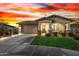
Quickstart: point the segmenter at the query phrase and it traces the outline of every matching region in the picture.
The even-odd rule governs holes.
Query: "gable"
[[[56,22],[63,23],[71,22],[66,19],[61,18],[57,17],[56,17],[52,19]]]
[[[49,22],[53,21],[53,22],[66,23],[71,21],[67,18],[61,16],[51,15],[53,16],[49,16],[47,17],[41,18],[35,21],[42,22]]]
[[[64,23],[72,21],[71,20],[65,17],[64,17],[57,15],[52,15],[48,17],[48,19],[53,20],[55,22],[61,22]]]

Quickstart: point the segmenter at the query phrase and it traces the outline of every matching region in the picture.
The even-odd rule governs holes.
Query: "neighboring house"
[[[15,27],[2,22],[0,22],[0,37],[7,36],[15,34],[18,34],[18,28]]]
[[[40,35],[51,34],[55,33],[56,34],[57,32],[57,35],[61,33],[67,33],[67,34],[72,32],[72,29],[70,23],[71,25],[72,20],[58,15],[52,15],[50,16],[41,18],[34,21],[26,21],[18,23],[21,27],[21,32],[27,34],[39,34]]]

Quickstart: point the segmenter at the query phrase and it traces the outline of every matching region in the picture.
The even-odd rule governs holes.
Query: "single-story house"
[[[45,35],[49,33],[51,34],[56,33],[71,33],[72,29],[70,23],[71,25],[72,20],[58,15],[50,15],[52,16],[44,17],[43,17],[34,21],[26,21],[17,23],[21,26],[21,32],[25,34],[34,34]]]

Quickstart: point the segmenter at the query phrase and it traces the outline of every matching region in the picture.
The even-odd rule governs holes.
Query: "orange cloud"
[[[15,23],[23,21],[25,21],[21,18],[26,18],[26,22],[27,20],[27,18],[38,18],[36,16],[26,15],[18,14],[5,12],[0,12],[0,21],[3,22],[11,23]],[[18,18],[19,18],[19,19],[18,20]]]
[[[16,5],[17,3],[16,4],[10,3],[0,3],[0,7],[7,8],[13,10],[20,10],[24,11],[37,12],[54,12],[55,10],[54,9],[44,8],[40,8],[34,9],[36,8],[23,7],[24,6],[21,7]],[[48,3],[48,5],[50,5],[57,8],[59,9],[57,10],[62,9],[76,9],[74,8],[78,9],[77,8],[79,9],[79,3],[62,3],[64,4],[60,3]],[[76,10],[72,10],[74,11],[70,10],[68,11],[73,12],[79,12]],[[23,5],[21,4],[23,3],[19,4],[19,5]],[[29,3],[28,7],[30,5]],[[69,10],[64,10],[67,11]],[[26,5],[27,5],[27,4],[26,3]],[[31,5],[32,5],[32,4],[31,3]]]
[[[61,4],[63,3],[60,3],[56,4],[58,3],[55,4],[49,3],[49,5],[53,6],[58,8],[58,10],[62,10],[60,9],[67,11],[77,13],[79,13],[79,3],[65,3]]]
[[[59,4],[55,3],[49,3],[49,5],[59,8],[64,8],[66,6],[61,4],[57,3]]]
[[[79,10],[79,3],[72,3],[68,4],[65,8],[68,9],[77,9],[78,8]]]
[[[37,12],[41,12],[39,13],[43,12],[41,13],[47,12],[51,12],[56,11],[54,9],[44,8],[37,8],[39,9],[29,8],[20,7],[16,7],[14,8],[9,8],[12,10],[19,10],[24,11]]]
[[[0,12],[0,17],[24,17],[28,18],[33,17],[34,18],[36,16],[26,15],[18,14],[6,12]]]

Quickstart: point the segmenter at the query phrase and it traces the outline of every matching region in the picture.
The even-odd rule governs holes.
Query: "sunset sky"
[[[72,3],[74,4],[70,3],[61,3],[63,4],[57,3],[0,3],[0,21],[9,23],[10,24],[16,25],[15,24],[15,23],[23,21],[28,21],[35,20],[39,18],[43,17],[47,15],[53,14],[64,15],[64,16],[67,15],[72,15],[69,17],[77,16],[75,17],[79,17],[79,3]]]

